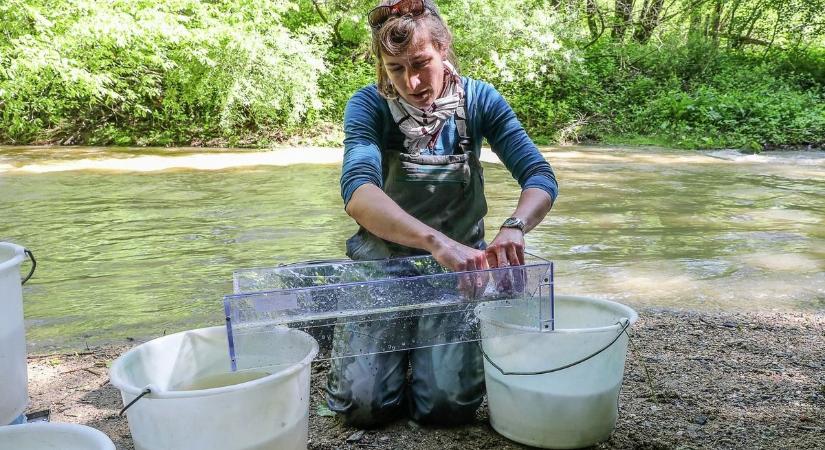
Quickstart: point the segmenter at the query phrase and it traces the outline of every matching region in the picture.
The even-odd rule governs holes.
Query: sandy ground
[[[620,416],[613,436],[595,449],[732,448],[825,449],[825,315],[808,313],[713,313],[664,310],[643,310],[634,331],[620,401]],[[126,419],[118,416],[121,403],[118,391],[109,384],[107,371],[111,361],[132,344],[99,348],[73,354],[36,355],[29,358],[30,412],[49,409],[52,422],[82,423],[100,429],[112,438],[119,449],[133,449]],[[477,448],[514,449],[527,448],[502,438],[489,426],[487,406],[482,405],[473,424],[455,428],[422,427],[408,420],[400,420],[384,429],[364,432],[343,426],[338,418],[325,413],[321,388],[325,378],[326,364],[313,364],[313,381],[310,411],[310,449],[462,449]]]

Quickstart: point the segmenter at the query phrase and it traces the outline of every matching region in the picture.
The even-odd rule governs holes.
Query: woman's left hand
[[[501,228],[498,234],[486,250],[487,261],[490,268],[508,267],[525,264],[524,247],[524,233],[520,230],[516,228]]]

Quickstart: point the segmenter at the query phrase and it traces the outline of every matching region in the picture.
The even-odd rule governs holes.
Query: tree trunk
[[[780,12],[776,10],[776,16],[777,16],[770,42],[767,45],[765,49],[763,54],[763,58],[767,56],[772,47],[781,25],[783,21]]]
[[[598,26],[597,21],[597,15],[599,14],[598,7],[595,0],[586,0],[586,10],[587,22],[590,33],[592,38],[596,39],[601,33]]]
[[[711,17],[710,24],[710,28],[709,32],[712,37],[714,46],[718,47],[720,33],[722,12],[723,10],[723,0],[716,0],[714,10]]]
[[[702,17],[701,12],[699,8],[694,8],[689,11],[689,28],[688,39],[691,41],[698,38],[702,35]]]
[[[615,17],[611,35],[615,42],[622,42],[627,28],[631,25],[634,0],[615,0]]]
[[[657,26],[659,25],[661,12],[664,0],[653,0],[648,4],[646,2],[646,7],[640,13],[640,19],[634,34],[634,39],[641,43],[647,43]]]
[[[763,13],[762,6],[762,0],[752,7],[750,14],[746,17],[736,18],[735,14],[740,4],[740,0],[736,0],[729,15],[729,20],[726,27],[723,25],[726,29],[725,34],[732,36],[741,36],[749,39],[756,23]],[[742,39],[732,39],[728,42],[730,47],[736,49],[741,48],[746,42]],[[746,27],[748,31],[746,33]]]
[[[753,39],[752,38],[752,34],[755,26],[762,14],[762,11],[759,11],[758,14],[754,15],[749,25],[749,27],[747,31],[743,37],[744,38],[739,41],[743,43],[747,40]],[[770,41],[773,42],[773,39]]]
[[[729,11],[726,16],[726,18],[723,18],[720,25],[720,32],[722,28],[727,28],[727,33],[731,34],[735,32],[731,29],[736,25],[736,14],[738,10],[742,0],[734,0],[732,5],[730,6]]]

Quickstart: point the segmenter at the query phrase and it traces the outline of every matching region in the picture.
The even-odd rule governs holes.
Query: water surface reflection
[[[343,257],[344,241],[357,227],[344,213],[339,194],[337,164],[276,166],[270,158],[256,166],[131,171],[128,166],[142,156],[163,157],[165,149],[36,149],[30,148],[0,148],[0,240],[19,243],[33,250],[40,261],[37,275],[25,288],[28,339],[33,350],[56,345],[75,348],[103,341],[155,335],[223,322],[221,297],[231,291],[232,269],[311,259]],[[557,261],[557,292],[607,297],[634,305],[737,310],[825,310],[825,153],[778,153],[748,157],[733,152],[693,153],[668,151],[574,147],[545,150],[560,179],[561,196],[549,219],[528,236],[529,250]],[[485,163],[486,187],[490,209],[487,222],[488,236],[512,212],[519,191],[502,165]],[[122,160],[120,171],[83,170],[78,160],[101,161]],[[192,157],[196,150],[184,149],[171,153],[176,157]]]

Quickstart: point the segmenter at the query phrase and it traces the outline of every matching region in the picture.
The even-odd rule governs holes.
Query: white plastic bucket
[[[186,331],[150,341],[132,349],[118,358],[111,366],[110,382],[120,390],[124,405],[128,405],[148,387],[152,391],[135,402],[126,412],[136,450],[197,450],[306,449],[308,438],[310,364],[318,351],[318,344],[311,336],[298,330],[282,329],[254,335],[244,347],[249,353],[260,352],[268,362],[279,361],[284,364],[263,369],[256,375],[263,377],[244,382],[249,372],[231,373],[226,332],[224,326]],[[217,378],[234,377],[213,383]],[[220,386],[208,388],[209,384]]]
[[[54,449],[69,450],[115,450],[115,445],[105,434],[98,430],[84,425],[60,423],[33,423],[27,424],[0,427],[0,448],[4,449],[27,450],[50,450]]]
[[[25,248],[9,243],[0,243],[0,425],[8,425],[24,412],[28,404],[26,347],[23,314],[22,292],[20,266],[25,257]]]
[[[613,302],[583,297],[555,296],[555,331],[538,332],[537,302],[498,302],[481,305],[475,310],[481,322],[482,344],[485,354],[485,375],[491,425],[497,432],[516,442],[543,448],[577,448],[589,446],[607,439],[614,429],[618,414],[618,395],[622,382],[628,339],[623,329],[636,321],[639,316],[632,308]],[[600,353],[580,363],[575,364],[602,349]],[[550,373],[530,374],[536,372],[546,372],[572,365]],[[502,371],[520,375],[504,375]]]

